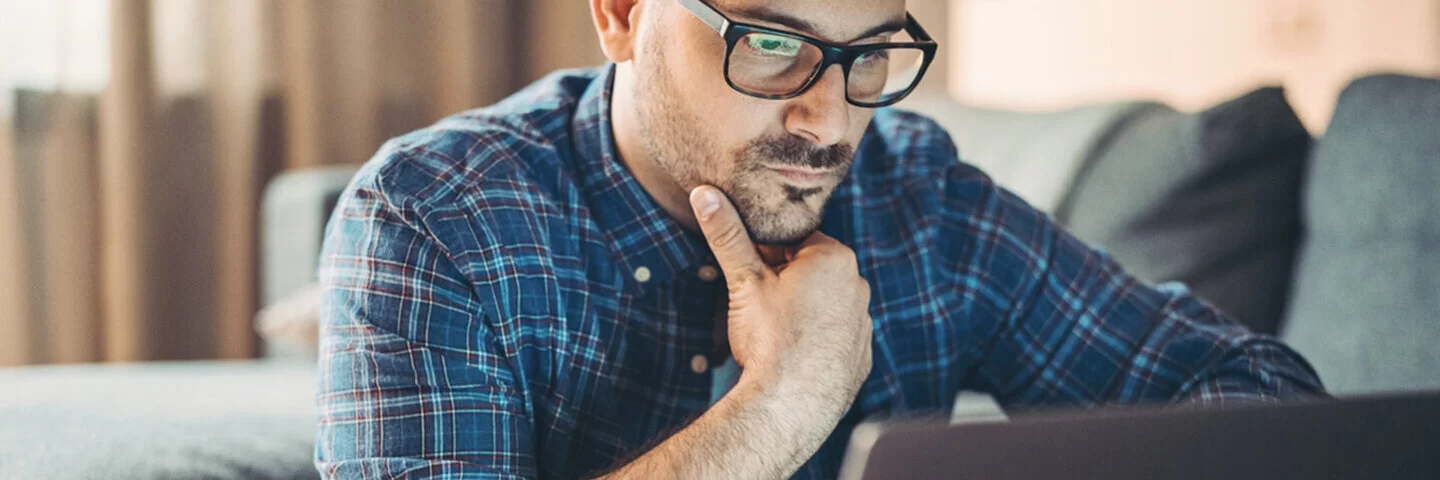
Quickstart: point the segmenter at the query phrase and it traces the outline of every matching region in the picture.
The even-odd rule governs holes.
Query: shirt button
[[[709,366],[707,357],[704,355],[695,355],[691,361],[691,368],[694,373],[698,374],[702,374],[706,372]]]
[[[641,267],[636,268],[633,275],[634,279],[639,282],[642,283],[648,282],[651,278],[652,273],[650,269],[644,266],[639,266]]]
[[[711,282],[718,278],[719,272],[717,268],[709,265],[701,266],[697,273],[700,279],[706,282]]]

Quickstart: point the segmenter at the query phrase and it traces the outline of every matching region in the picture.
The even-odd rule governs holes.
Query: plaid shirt
[[[611,69],[558,72],[493,107],[461,114],[388,142],[347,189],[328,229],[322,272],[324,291],[317,467],[326,477],[569,478],[601,473],[686,425],[711,405],[713,372],[729,353],[717,350],[716,312],[723,312],[727,292],[704,239],[668,217],[619,161],[609,121]],[[942,127],[916,114],[881,108],[860,144],[849,176],[835,191],[825,210],[821,230],[855,249],[862,276],[872,285],[873,371],[829,440],[797,473],[798,479],[835,477],[849,433],[865,417],[947,410],[960,390],[986,391],[1006,406],[1100,406],[1155,402],[1212,404],[1289,399],[1322,392],[1318,379],[1301,357],[1271,338],[1250,332],[1177,286],[1150,287],[1128,275],[1106,255],[1084,245],[971,166],[958,162],[956,149]]]

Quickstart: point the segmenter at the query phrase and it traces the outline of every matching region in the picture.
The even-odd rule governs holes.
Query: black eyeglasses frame
[[[850,104],[864,108],[879,108],[895,104],[910,95],[922,81],[938,50],[938,45],[907,11],[904,30],[917,41],[911,42],[896,42],[853,45],[836,45],[801,34],[733,21],[703,0],[676,0],[703,22],[719,33],[726,43],[723,73],[727,84],[736,91],[757,98],[776,100],[786,100],[802,95],[812,87],[830,67],[837,64],[841,66],[846,85],[846,99]],[[753,33],[781,36],[802,41],[818,47],[822,54],[822,60],[804,83],[794,91],[783,94],[768,94],[743,88],[730,79],[730,63],[734,46],[745,36]],[[912,83],[897,94],[877,102],[857,101],[849,96],[849,82],[850,68],[856,58],[872,51],[896,48],[909,48],[921,50],[924,56],[920,69]]]

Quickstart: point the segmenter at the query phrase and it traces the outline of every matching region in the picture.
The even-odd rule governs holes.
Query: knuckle
[[[711,237],[713,246],[724,249],[735,248],[741,245],[741,241],[746,235],[743,229],[737,225],[731,224],[720,228],[715,231]]]
[[[853,251],[846,247],[840,247],[832,247],[827,250],[825,257],[828,264],[835,268],[843,271],[847,273],[858,273],[858,260]]]
[[[739,268],[725,272],[726,284],[732,289],[738,288],[753,284],[759,281],[761,276],[758,272],[750,268]]]
[[[826,264],[834,264],[839,260],[839,256],[832,246],[817,246],[813,248],[813,255]]]

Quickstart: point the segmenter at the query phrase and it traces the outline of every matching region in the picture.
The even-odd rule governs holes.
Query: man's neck
[[[688,229],[698,232],[699,226],[689,205],[688,192],[667,173],[645,147],[636,112],[633,84],[633,72],[629,62],[616,65],[611,95],[610,116],[612,132],[621,162],[636,178],[642,187],[661,207],[671,217]]]

